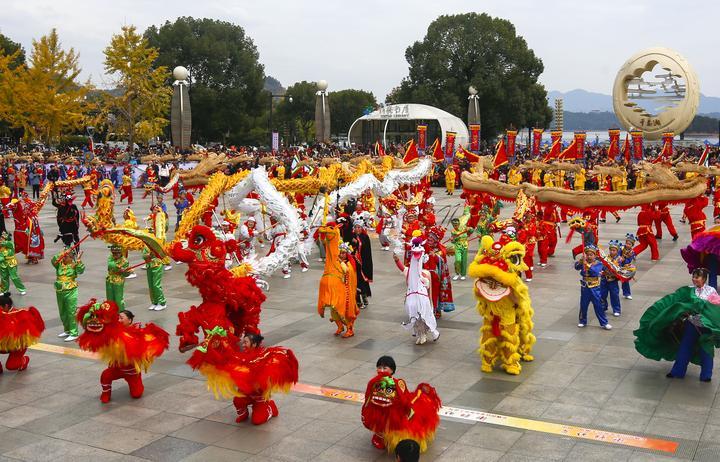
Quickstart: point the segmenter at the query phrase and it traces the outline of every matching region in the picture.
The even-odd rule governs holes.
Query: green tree
[[[542,62],[527,45],[524,39],[516,34],[515,27],[509,21],[484,14],[469,13],[457,15],[443,15],[431,23],[423,40],[416,42],[407,48],[405,55],[409,65],[409,74],[387,98],[390,103],[422,103],[439,107],[465,120],[467,113],[467,89],[471,84],[478,89],[482,124],[482,136],[486,139],[491,139],[508,127],[547,126],[551,119],[551,112],[547,105],[546,90],[536,81],[543,70]]]
[[[104,50],[105,58],[105,70],[115,81],[115,85],[120,94],[114,95],[110,93],[105,94],[105,111],[114,114],[116,122],[116,132],[127,135],[129,148],[138,139],[144,142],[160,134],[169,121],[166,117],[169,107],[172,90],[166,83],[166,78],[169,72],[165,66],[156,66],[155,62],[158,56],[158,50],[150,46],[145,38],[136,32],[135,26],[123,26],[120,34],[113,35],[110,45]]]
[[[192,124],[193,138],[202,143],[210,141],[223,141],[234,144],[267,144],[269,138],[267,120],[267,112],[269,108],[269,94],[263,90],[264,78],[264,68],[259,62],[259,54],[251,38],[246,35],[243,27],[227,22],[204,18],[180,17],[173,23],[167,22],[160,27],[150,26],[144,34],[151,45],[158,48],[160,52],[158,63],[172,68],[179,65],[186,66],[190,75],[190,94],[192,109]]]
[[[288,98],[276,100],[273,121],[273,129],[281,131],[291,143],[296,142],[301,142],[314,143],[315,100],[316,96],[317,86],[316,82],[300,81],[288,87],[285,94]],[[289,97],[293,97],[291,102]]]
[[[4,35],[0,33],[0,54],[5,56],[17,54],[13,58],[9,66],[9,67],[13,69],[24,64],[26,59],[25,52],[20,44],[11,40],[11,39]]]
[[[362,116],[366,108],[370,107],[374,108],[377,104],[375,97],[372,93],[363,90],[347,89],[330,93],[329,98],[331,113],[331,133],[334,135],[347,134],[351,125],[357,118]]]

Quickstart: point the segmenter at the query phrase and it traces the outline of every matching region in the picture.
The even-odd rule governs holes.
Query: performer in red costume
[[[208,387],[216,396],[231,397],[237,413],[236,422],[240,423],[248,419],[250,415],[248,407],[252,408],[251,422],[255,425],[262,425],[279,414],[276,403],[271,399],[272,393],[278,391],[287,393],[298,380],[298,363],[293,351],[282,347],[262,347],[263,337],[257,333],[247,333],[242,337],[243,350],[238,347],[238,338],[217,325],[207,332],[204,342],[197,348],[187,363],[208,379]]]
[[[411,391],[404,380],[392,377],[396,370],[395,362],[392,357],[384,356],[376,362],[377,375],[368,382],[361,414],[363,425],[373,433],[372,444],[379,449],[386,449],[390,454],[394,451],[397,444],[404,439],[415,440],[420,446],[420,451],[425,452],[433,439],[440,420],[438,413],[442,405],[441,401],[435,389],[427,383],[420,383],[415,391]]]
[[[558,240],[558,227],[557,223],[559,219],[556,205],[549,204],[542,207],[542,219],[538,227],[539,231],[538,236],[538,248],[540,260],[540,266],[543,267],[547,266],[547,258],[554,255]]]
[[[708,198],[704,196],[699,196],[686,202],[684,209],[684,214],[690,226],[691,236],[693,238],[698,234],[705,230],[706,222],[706,216],[703,209],[708,205]]]
[[[672,241],[677,241],[678,235],[671,217],[669,209],[667,204],[662,202],[653,204],[656,208],[656,216],[655,223],[656,233],[655,235],[656,239],[662,239],[662,226],[664,223],[668,230],[668,231],[673,238]]]
[[[204,332],[219,326],[235,336],[240,336],[246,332],[258,333],[260,307],[266,297],[256,284],[255,278],[250,276],[238,277],[225,268],[225,258],[228,250],[223,242],[217,238],[211,229],[198,224],[191,231],[188,237],[188,248],[183,247],[182,243],[176,242],[170,252],[172,259],[189,264],[186,274],[187,281],[199,290],[203,302],[197,306],[191,306],[189,311],[178,313],[179,323],[176,330],[176,335],[180,336],[180,351],[187,351],[199,343],[197,332],[200,328]]]
[[[430,295],[436,318],[442,317],[442,312],[450,312],[455,310],[452,289],[452,280],[447,260],[447,251],[444,245],[441,243],[446,231],[442,226],[433,226],[427,230],[427,238],[425,244],[425,252],[427,259],[423,265],[423,269],[429,271],[431,275],[431,286]]]
[[[6,295],[0,295],[0,354],[9,354],[5,367],[9,370],[24,371],[28,366],[30,358],[25,355],[28,347],[38,342],[45,328],[44,322],[38,310],[34,307],[20,308],[14,308],[12,299]],[[4,372],[0,363],[0,373]]]
[[[529,269],[525,272],[525,282],[531,282],[533,277],[534,261],[534,254],[537,238],[537,230],[535,217],[533,211],[529,211],[520,219],[515,221],[517,229],[517,236],[516,240],[525,246],[526,252],[523,260]]]
[[[84,199],[81,205],[84,208],[86,205],[92,208],[94,205],[93,200],[93,196],[97,193],[98,187],[98,177],[97,173],[94,169],[90,174],[90,181],[83,184],[84,195]]]
[[[85,329],[78,339],[78,343],[82,350],[98,353],[101,359],[108,362],[108,366],[101,374],[100,380],[102,388],[100,401],[107,404],[111,399],[112,381],[123,379],[128,383],[129,391],[132,398],[139,399],[145,391],[140,372],[147,372],[150,366],[169,346],[169,334],[153,323],[149,323],[144,326],[132,323],[133,315],[128,311],[118,312],[118,306],[112,301],[98,302],[93,299],[78,309],[77,320]]]
[[[637,256],[649,246],[651,251],[651,260],[655,261],[659,260],[659,253],[656,239],[652,229],[652,226],[656,218],[656,211],[649,205],[642,205],[641,210],[637,216],[637,226],[638,224],[637,236],[639,244],[634,249],[634,251]]]

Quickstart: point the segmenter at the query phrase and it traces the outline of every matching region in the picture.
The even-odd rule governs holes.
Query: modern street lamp
[[[289,103],[293,103],[293,99],[291,95],[283,94],[274,94],[270,93],[270,103],[269,122],[270,142],[269,146],[272,153],[273,145],[273,125],[272,121],[273,109],[273,102],[275,98],[287,99]]]

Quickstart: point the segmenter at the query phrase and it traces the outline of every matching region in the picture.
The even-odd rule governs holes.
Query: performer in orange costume
[[[656,221],[655,219],[656,236],[655,234],[656,239],[662,239],[662,224],[665,224],[669,232],[673,238],[673,241],[677,241],[678,235],[673,223],[667,203],[656,203]]]
[[[330,310],[331,321],[337,325],[336,335],[341,335],[345,338],[352,337],[354,333],[354,324],[359,312],[356,301],[357,279],[356,271],[352,259],[348,258],[343,262],[341,254],[351,254],[349,247],[341,248],[346,243],[340,244],[340,231],[338,225],[331,222],[318,229],[320,239],[324,242],[326,254],[325,269],[320,281],[317,310],[320,316],[324,319],[326,309]]]
[[[698,234],[705,230],[706,222],[706,216],[703,209],[708,205],[708,198],[704,196],[699,196],[686,202],[684,209],[684,214],[687,218],[689,224],[690,224],[691,235],[693,239]]]
[[[639,243],[634,249],[635,254],[639,256],[641,252],[649,246],[651,251],[651,260],[656,262],[659,258],[659,253],[656,239],[652,229],[652,226],[656,217],[656,213],[650,205],[642,205],[637,217],[637,226],[638,224],[637,236]]]

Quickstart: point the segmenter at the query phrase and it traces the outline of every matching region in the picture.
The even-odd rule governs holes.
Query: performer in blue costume
[[[581,287],[580,308],[578,327],[582,328],[587,325],[587,313],[589,304],[592,303],[596,317],[598,318],[601,328],[608,330],[612,329],[605,316],[601,301],[600,280],[603,269],[603,264],[597,258],[597,248],[593,245],[587,245],[584,249],[584,257],[581,257],[575,264],[575,269],[579,271],[581,278],[580,283]]]
[[[633,233],[627,233],[626,236],[625,244],[621,250],[622,259],[620,263],[621,267],[629,270],[634,269],[635,265],[636,255],[634,251],[634,246],[637,239]],[[625,299],[632,300],[631,290],[629,281],[625,281],[621,283],[622,290],[622,294]]]
[[[610,305],[613,311],[613,316],[618,317],[621,315],[620,293],[620,288],[618,278],[611,272],[607,270],[603,270],[601,278],[601,299],[604,311],[607,311],[608,305],[608,295],[610,299]],[[610,240],[608,247],[609,251],[607,259],[621,267],[623,257],[619,255],[619,250],[622,245],[619,240]]]

